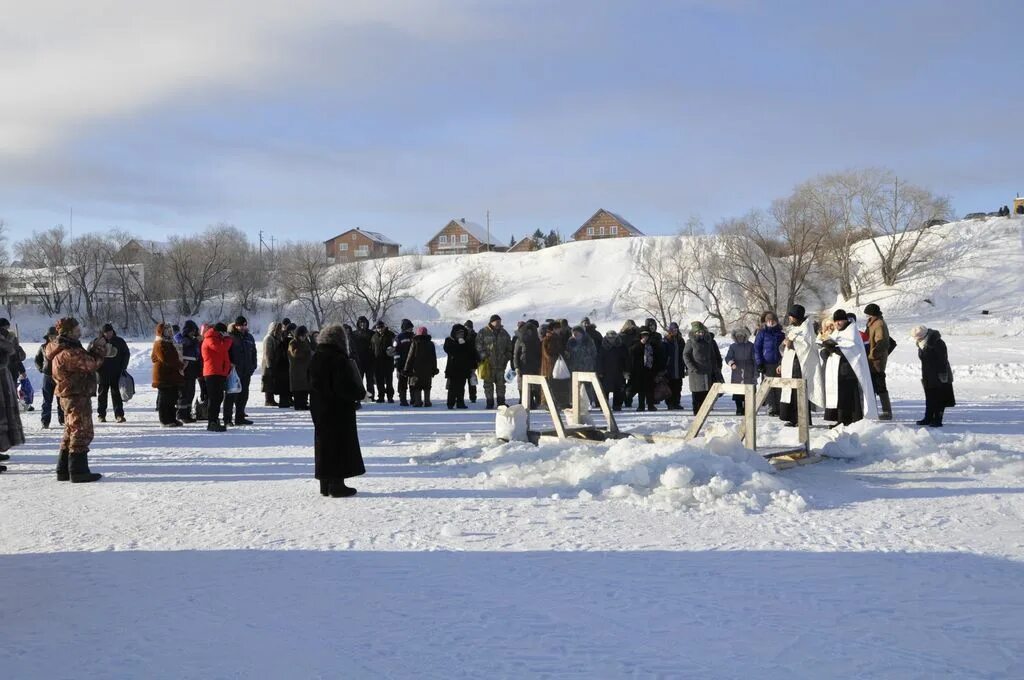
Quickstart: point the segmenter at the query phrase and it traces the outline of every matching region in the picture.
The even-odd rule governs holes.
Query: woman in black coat
[[[426,327],[419,327],[411,343],[404,368],[404,372],[408,376],[410,391],[412,407],[431,407],[431,390],[433,377],[438,374],[436,351],[435,347]]]
[[[310,365],[310,407],[315,433],[315,478],[320,481],[320,494],[335,497],[353,496],[357,490],[345,485],[345,479],[365,474],[356,425],[356,407],[366,396],[358,366],[349,354],[346,334],[341,326],[332,324],[323,328],[318,338],[318,344]]]
[[[911,330],[911,335],[916,341],[922,369],[922,382],[925,393],[925,417],[916,423],[920,426],[943,427],[944,408],[956,406],[953,388],[953,375],[948,359],[947,348],[938,331],[920,325]]]
[[[466,327],[460,324],[454,324],[449,337],[445,339],[444,350],[447,356],[447,363],[445,373],[448,385],[447,392],[447,405],[449,409],[457,408],[462,409],[468,408],[465,402],[465,392],[466,384],[476,367],[476,354],[475,345],[470,340],[470,334]]]

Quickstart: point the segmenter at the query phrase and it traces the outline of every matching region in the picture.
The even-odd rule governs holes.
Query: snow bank
[[[929,429],[862,421],[845,428],[831,432],[829,436],[834,438],[821,446],[820,452],[827,457],[873,463],[882,463],[887,469],[910,472],[937,471],[970,475],[989,473],[1020,478],[1024,475],[1024,453],[1003,447],[990,441],[984,441],[975,434],[943,435]]]
[[[626,439],[600,444],[564,442],[543,443],[538,447],[522,443],[501,444],[492,439],[439,440],[423,455],[412,458],[411,462],[422,465],[441,464],[466,466],[466,475],[472,475],[486,488],[515,488],[536,489],[556,497],[575,496],[584,500],[625,500],[661,509],[675,510],[697,508],[704,510],[731,509],[754,512],[770,509],[798,513],[807,508],[806,502],[786,481],[774,475],[771,466],[760,456],[744,448],[734,435],[722,433],[692,442],[647,443],[637,439]]]

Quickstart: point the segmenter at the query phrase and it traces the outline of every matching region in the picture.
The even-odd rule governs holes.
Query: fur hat
[[[806,318],[806,311],[804,306],[798,304],[794,304],[787,312],[787,316],[792,317],[803,323]]]
[[[702,322],[698,321],[692,321],[691,324],[691,333],[697,333],[702,332],[707,333],[708,331],[707,327]]]
[[[500,322],[501,321],[501,317],[496,314],[492,314],[489,320],[489,324],[493,323],[496,321]]]
[[[867,316],[881,317],[882,313],[878,305],[874,303],[869,303],[871,304],[866,305],[863,311]]]
[[[402,319],[400,324],[400,328],[402,331],[411,330],[414,326],[410,319]]]
[[[848,315],[846,311],[842,309],[838,309],[833,312],[832,319],[834,321],[848,321]]]
[[[731,330],[731,336],[735,342],[744,342],[749,339],[750,335],[749,329],[745,327],[739,327]]]
[[[66,317],[59,320],[56,325],[56,329],[59,335],[64,336],[70,336],[73,329],[79,326],[79,322],[73,317]]]
[[[171,324],[165,322],[161,322],[156,325],[155,330],[155,335],[158,337],[163,337],[166,331],[172,331]]]
[[[329,324],[322,328],[318,337],[318,346],[331,345],[337,347],[347,354],[348,350],[348,339],[344,328],[337,324]]]
[[[929,330],[926,326],[922,325],[918,325],[911,328],[910,335],[914,340],[919,341],[925,338]]]

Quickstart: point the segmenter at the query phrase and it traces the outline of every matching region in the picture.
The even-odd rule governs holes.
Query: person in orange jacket
[[[224,323],[218,322],[213,327],[206,330],[201,348],[201,352],[203,363],[203,375],[206,383],[208,396],[208,431],[219,432],[226,431],[226,426],[221,423],[219,418],[225,395],[227,378],[232,368],[229,352],[233,342]]]

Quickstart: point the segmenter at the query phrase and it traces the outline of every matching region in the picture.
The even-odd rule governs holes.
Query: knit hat
[[[472,320],[467,320],[463,325],[468,329],[473,329],[474,327]]]
[[[492,323],[496,321],[501,321],[501,317],[499,315],[495,314],[490,317],[489,322],[490,323]]]
[[[282,325],[286,327],[287,327],[291,324],[291,320],[287,317],[282,320]]]
[[[880,317],[883,315],[878,305],[874,303],[870,303],[864,307],[864,313],[869,316]]]
[[[46,337],[48,338],[58,335],[56,327],[52,326],[48,328],[45,338]]]
[[[227,326],[222,322],[217,322],[214,326],[214,330],[218,332],[223,333],[227,332]]]
[[[584,316],[581,321],[581,325],[585,327],[591,325],[591,323],[589,317]]]
[[[806,319],[806,311],[804,306],[798,304],[794,304],[787,312],[787,316],[792,317],[796,319],[801,322]]]
[[[296,330],[296,335],[299,336],[305,336],[308,334],[308,330],[306,326],[302,325],[300,325]]]
[[[695,333],[702,332],[707,332],[708,330],[706,326],[702,322],[698,321],[692,321],[691,324],[691,332]]]
[[[0,328],[6,328],[10,326],[10,322],[8,319],[4,318],[0,318]]]
[[[59,320],[56,325],[56,329],[59,335],[64,336],[69,336],[73,330],[75,328],[79,326],[79,322],[73,317],[66,317]]]
[[[848,316],[846,311],[842,309],[838,309],[833,312],[832,319],[834,321],[848,321]]]
[[[678,323],[674,322],[673,322],[669,324],[669,330],[672,331],[678,331],[679,327]]]
[[[646,328],[642,328],[639,333],[640,337],[649,337],[651,334],[650,330]]]
[[[428,335],[428,329],[424,326],[420,326],[416,331],[416,335],[419,336],[424,336]]]
[[[911,329],[910,336],[917,341],[922,340],[927,334],[929,329],[923,325],[917,325]]]
[[[578,332],[581,333],[585,333],[585,330],[582,325],[577,325],[572,328],[572,332],[574,333]]]
[[[375,328],[386,328],[386,324],[382,319],[375,324]]]
[[[401,330],[405,331],[407,330],[411,330],[414,326],[410,319],[402,319],[400,326]]]
[[[105,323],[102,328],[102,332],[114,332],[114,327],[109,323]]]
[[[234,320],[234,324],[236,327],[246,325],[248,324],[246,317],[240,315]]]

